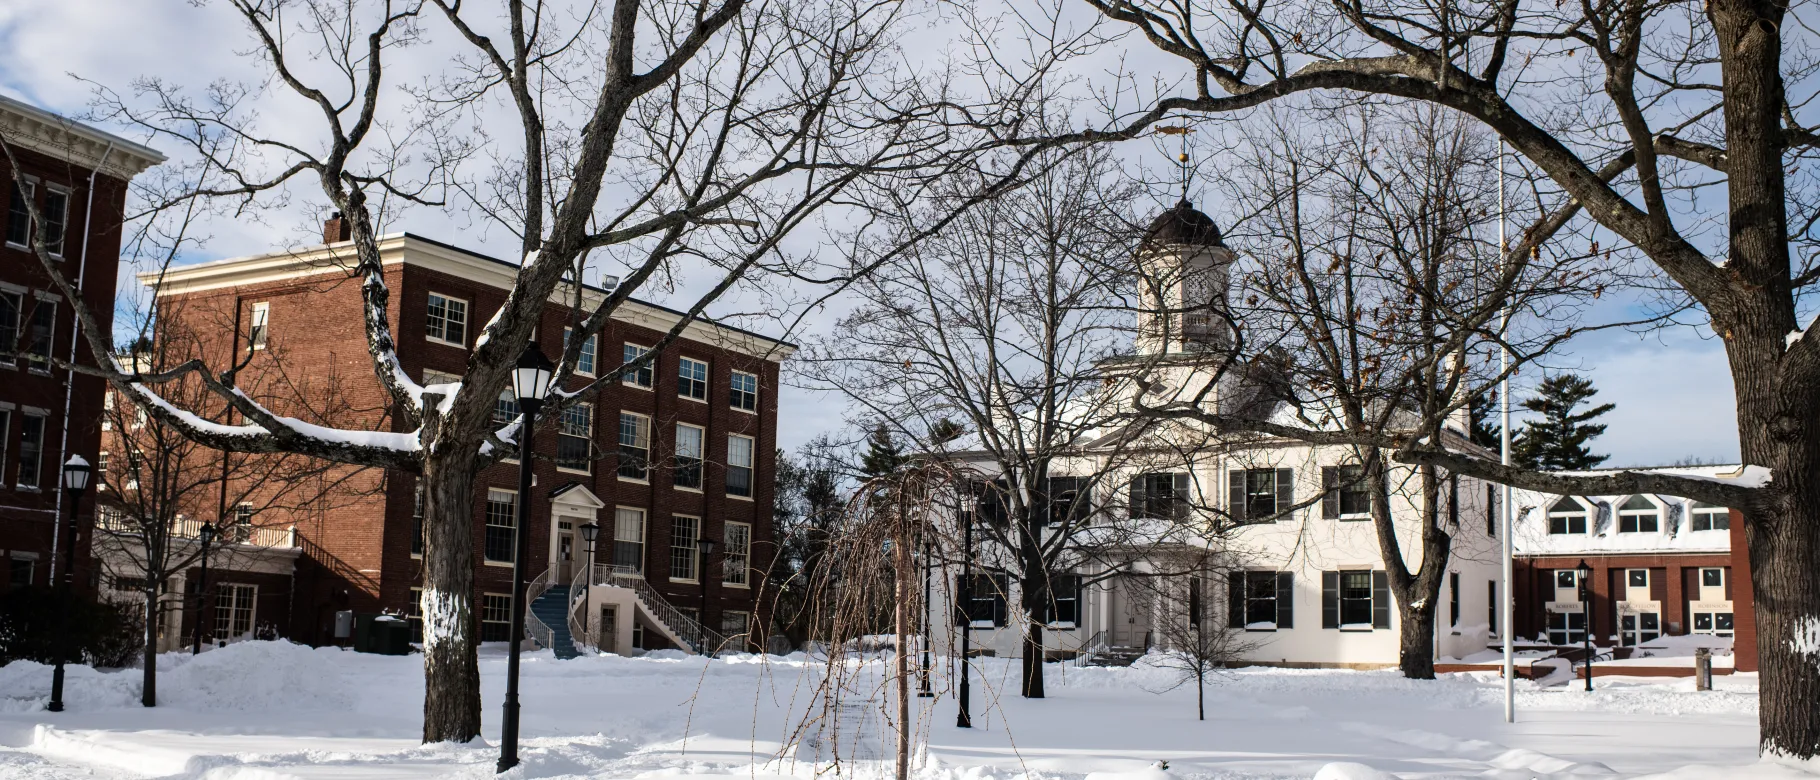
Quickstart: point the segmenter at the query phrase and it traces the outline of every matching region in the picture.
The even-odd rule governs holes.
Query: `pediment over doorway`
[[[550,495],[551,501],[556,504],[595,510],[604,508],[606,504],[580,482],[572,481],[553,490]]]

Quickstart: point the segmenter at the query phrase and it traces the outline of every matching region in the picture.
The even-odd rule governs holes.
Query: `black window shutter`
[[[1007,605],[1008,577],[1004,575],[994,575],[991,580],[994,586],[993,601],[993,613],[992,618],[994,626],[999,627],[1005,626],[1007,622]]]
[[[1140,474],[1132,479],[1129,486],[1129,496],[1128,500],[1129,516],[1135,518],[1144,517],[1146,509],[1146,475]]]
[[[970,578],[964,574],[957,574],[955,579],[954,622],[956,626],[965,626],[969,621],[972,602],[972,590],[970,586]]]
[[[1458,625],[1460,617],[1460,580],[1458,572],[1449,572],[1450,605],[1450,627]]]
[[[1276,576],[1277,626],[1279,630],[1293,628],[1293,576],[1291,572],[1278,572]]]
[[[1228,618],[1228,624],[1229,628],[1242,629],[1246,624],[1246,604],[1245,581],[1246,573],[1242,571],[1234,571],[1228,573],[1228,593],[1229,597]]]
[[[1246,518],[1245,471],[1236,469],[1229,472],[1228,510],[1232,520],[1236,522],[1243,522]]]
[[[1189,501],[1189,475],[1185,473],[1174,473],[1172,477],[1172,516],[1177,519],[1186,518]]]
[[[1276,513],[1286,512],[1294,504],[1294,486],[1293,469],[1283,468],[1276,470],[1275,481]]]
[[[1324,571],[1322,575],[1322,629],[1339,629],[1339,571]]]
[[[1387,571],[1372,571],[1372,596],[1373,600],[1372,625],[1374,629],[1390,629],[1390,611],[1391,601],[1389,593]]]
[[[1340,499],[1338,481],[1338,467],[1322,467],[1321,478],[1323,492],[1322,507],[1322,518],[1327,519],[1337,519],[1340,514]]]

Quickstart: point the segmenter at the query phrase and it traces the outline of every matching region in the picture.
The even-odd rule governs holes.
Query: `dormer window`
[[[1661,512],[1659,507],[1648,498],[1642,495],[1634,495],[1621,505],[1618,512],[1619,533],[1655,533],[1660,531]]]
[[[1691,530],[1696,531],[1723,530],[1729,530],[1730,524],[1730,511],[1725,507],[1712,505],[1701,502],[1695,502],[1691,512]]]
[[[1547,512],[1549,534],[1583,534],[1587,532],[1589,512],[1585,505],[1573,497],[1562,497]]]

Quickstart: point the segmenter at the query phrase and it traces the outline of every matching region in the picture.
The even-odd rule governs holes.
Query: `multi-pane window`
[[[214,638],[218,640],[228,640],[250,635],[253,631],[257,586],[252,584],[220,583],[217,587],[215,606],[215,617]]]
[[[1652,501],[1641,495],[1633,495],[1621,505],[1618,512],[1619,533],[1650,533],[1659,532],[1661,511]]]
[[[14,589],[33,586],[34,582],[36,563],[35,554],[25,553],[13,553],[9,563],[10,567],[8,574],[9,587]]]
[[[1169,519],[1183,516],[1187,508],[1188,488],[1188,475],[1184,473],[1146,473],[1135,476],[1129,486],[1129,515],[1135,519]]]
[[[1078,523],[1085,519],[1091,511],[1090,500],[1088,500],[1089,478],[1085,477],[1065,476],[1061,477],[1049,477],[1047,495],[1048,503],[1047,524],[1071,525]]]
[[[557,445],[556,464],[558,468],[583,472],[591,471],[593,426],[592,405],[587,403],[575,403],[562,410],[557,429]]]
[[[649,389],[653,386],[654,373],[652,361],[644,364],[634,369],[627,370],[622,376],[622,382],[627,385]],[[626,343],[623,347],[623,363],[628,366],[650,352],[649,348]]]
[[[424,552],[425,541],[424,506],[424,489],[423,484],[420,480],[416,485],[413,494],[413,524],[414,530],[411,542],[411,553],[415,556],[421,556]]]
[[[753,496],[753,481],[755,450],[755,442],[753,438],[740,435],[730,435],[728,441],[728,457],[726,473],[726,491],[729,496],[749,497]]]
[[[1290,572],[1244,571],[1228,573],[1228,627],[1257,631],[1268,631],[1293,628],[1293,589]]]
[[[47,188],[44,201],[39,210],[44,220],[44,241],[50,254],[54,256],[63,255],[67,219],[69,193],[55,188]]]
[[[1050,577],[1050,598],[1044,606],[1048,613],[1047,617],[1049,624],[1073,624],[1078,625],[1081,619],[1080,602],[1082,585],[1080,576],[1073,574],[1057,574]]]
[[[518,417],[520,413],[519,405],[514,390],[509,387],[502,390],[495,403],[492,418],[493,424],[502,426],[510,423]]]
[[[269,335],[269,302],[257,302],[252,305],[249,332],[249,342],[252,349],[257,350],[266,348]]]
[[[517,495],[513,490],[489,489],[487,498],[486,521],[483,550],[484,560],[495,562],[511,563],[515,561],[515,549],[517,533]]]
[[[597,359],[598,333],[588,337],[581,347],[576,363],[576,372],[583,375],[590,376],[595,375]],[[564,328],[563,346],[566,355],[574,330],[573,328]]]
[[[698,426],[678,423],[675,432],[675,452],[673,468],[673,486],[681,488],[698,489],[702,487],[703,444],[706,430]]]
[[[645,537],[645,511],[641,509],[621,507],[616,509],[613,560],[614,567],[623,571],[642,574],[643,570]]]
[[[1340,623],[1342,628],[1361,627],[1369,627],[1372,621],[1372,610],[1373,606],[1371,572],[1367,571],[1342,571],[1340,575],[1339,602],[1340,610]]]
[[[746,523],[729,521],[726,525],[724,546],[723,581],[729,585],[744,587],[749,586],[749,580],[751,537],[751,526]]]
[[[1323,506],[1323,519],[1363,519],[1370,516],[1370,496],[1364,476],[1364,466],[1356,464],[1322,468]]]
[[[41,372],[49,372],[52,352],[56,304],[52,301],[46,301],[41,299],[33,302],[28,322],[25,342],[22,346],[30,369]]]
[[[730,639],[736,639],[748,635],[750,631],[750,612],[726,610],[721,613],[721,634]]]
[[[24,295],[19,292],[0,290],[0,352],[6,355],[0,357],[0,365],[17,365],[11,354],[21,350],[22,345],[20,337],[23,320]]]
[[[971,575],[957,575],[956,625],[988,624],[997,628],[1006,625],[1006,596],[1008,589],[1008,578],[1004,575],[975,574]]]
[[[1564,496],[1549,508],[1548,515],[1548,534],[1585,534],[1587,530],[1589,512],[1583,503],[1570,496]]]
[[[234,507],[229,528],[225,530],[228,541],[241,542],[246,542],[250,540],[253,532],[254,514],[254,506],[249,503],[240,503]]]
[[[1275,519],[1277,514],[1288,509],[1293,503],[1293,469],[1258,468],[1230,471],[1228,488],[1229,512],[1234,522],[1261,522]]]
[[[1695,531],[1718,530],[1729,530],[1730,522],[1730,516],[1728,508],[1697,502],[1693,506],[1691,513],[1691,530]]]
[[[630,412],[621,412],[620,420],[618,464],[617,473],[619,477],[641,481],[648,479],[648,470],[650,439],[650,419],[646,416]]]
[[[678,515],[673,517],[670,553],[670,579],[695,582],[698,578],[700,518]]]
[[[679,360],[679,375],[678,394],[682,397],[705,401],[707,397],[708,376],[709,368],[708,363],[684,357]]]
[[[422,588],[412,587],[410,591],[410,599],[406,607],[405,615],[410,628],[412,643],[422,643],[423,637]]]
[[[30,213],[27,202],[35,193],[35,185],[29,181],[22,186],[15,180],[11,185],[8,209],[8,219],[6,227],[6,242],[18,246],[27,246],[31,239],[31,226]]]
[[[468,317],[468,305],[466,301],[432,292],[428,294],[427,319],[427,337],[432,340],[457,346],[465,346],[465,330]]]
[[[756,413],[758,400],[758,375],[740,371],[732,371],[730,381],[730,404],[732,408]]]
[[[46,429],[46,416],[28,412],[21,417],[21,436],[17,483],[21,487],[35,488],[39,486],[41,475],[41,461]]]
[[[1585,613],[1581,611],[1552,611],[1548,613],[1547,629],[1546,633],[1549,643],[1555,645],[1581,645],[1585,639]]]
[[[513,633],[511,622],[512,597],[506,594],[483,593],[481,609],[481,640],[488,642],[504,642],[511,641]]]

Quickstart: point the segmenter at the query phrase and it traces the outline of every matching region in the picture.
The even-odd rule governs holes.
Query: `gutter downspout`
[[[70,426],[70,414],[73,407],[73,392],[77,374],[72,368],[67,372],[68,376],[57,467],[55,509],[51,555],[50,578],[54,582],[57,576],[58,547],[62,538],[61,525],[64,521],[63,505],[64,492],[61,488],[61,463],[66,460]],[[110,140],[103,154],[91,170],[87,186],[82,242],[78,258],[77,274],[71,286],[78,296],[82,295],[87,253],[90,244],[94,188],[97,177],[116,144]],[[74,364],[80,338],[80,320],[74,316],[74,307],[80,303],[72,300],[69,304],[72,320],[69,363]]]

